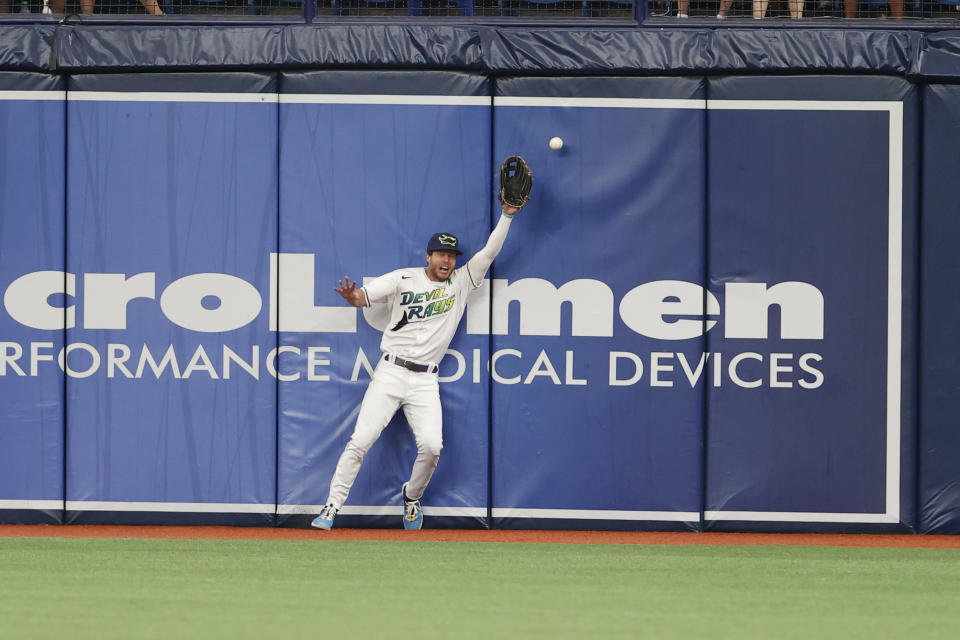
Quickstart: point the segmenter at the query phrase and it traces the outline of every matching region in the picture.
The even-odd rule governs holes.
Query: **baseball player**
[[[442,446],[442,417],[437,373],[438,367],[460,323],[469,295],[481,285],[485,274],[502,247],[514,216],[529,199],[532,175],[522,158],[513,155],[502,164],[500,177],[502,214],[487,242],[463,267],[456,269],[457,258],[461,254],[459,238],[449,233],[436,233],[429,239],[426,249],[426,267],[401,268],[379,277],[360,288],[346,276],[334,290],[355,308],[383,302],[391,306],[390,319],[381,341],[382,354],[362,401],[354,431],[336,466],[325,507],[311,523],[313,527],[329,530],[337,513],[345,502],[366,455],[397,410],[402,408],[415,438],[418,453],[409,480],[402,485],[401,494],[404,503],[403,524],[405,529],[419,530],[423,520],[420,500],[436,468]]]

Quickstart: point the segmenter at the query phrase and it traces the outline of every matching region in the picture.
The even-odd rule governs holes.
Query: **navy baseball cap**
[[[459,248],[459,241],[457,237],[451,234],[445,233],[435,233],[430,239],[427,245],[427,253],[437,250],[444,250],[453,251],[459,255],[463,253]]]

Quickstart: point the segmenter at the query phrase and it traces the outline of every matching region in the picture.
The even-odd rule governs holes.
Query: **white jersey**
[[[398,269],[377,278],[363,286],[368,304],[383,302],[391,305],[390,321],[383,333],[381,351],[421,364],[438,364],[444,356],[465,311],[468,296],[482,284],[483,273],[477,274],[477,281],[472,280],[469,263],[454,271],[450,278],[441,282],[432,281],[427,277],[425,268],[417,267]]]

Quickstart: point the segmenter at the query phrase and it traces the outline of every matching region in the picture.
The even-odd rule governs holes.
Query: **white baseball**
[[[561,137],[552,137],[549,142],[550,149],[555,150],[560,150],[563,146],[564,143]]]

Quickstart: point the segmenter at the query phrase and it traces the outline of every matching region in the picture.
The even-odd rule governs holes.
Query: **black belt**
[[[396,356],[392,356],[388,354],[384,356],[384,360],[405,368],[411,371],[420,373],[429,372],[433,373],[437,371],[437,367],[433,365],[420,364],[405,360]]]

